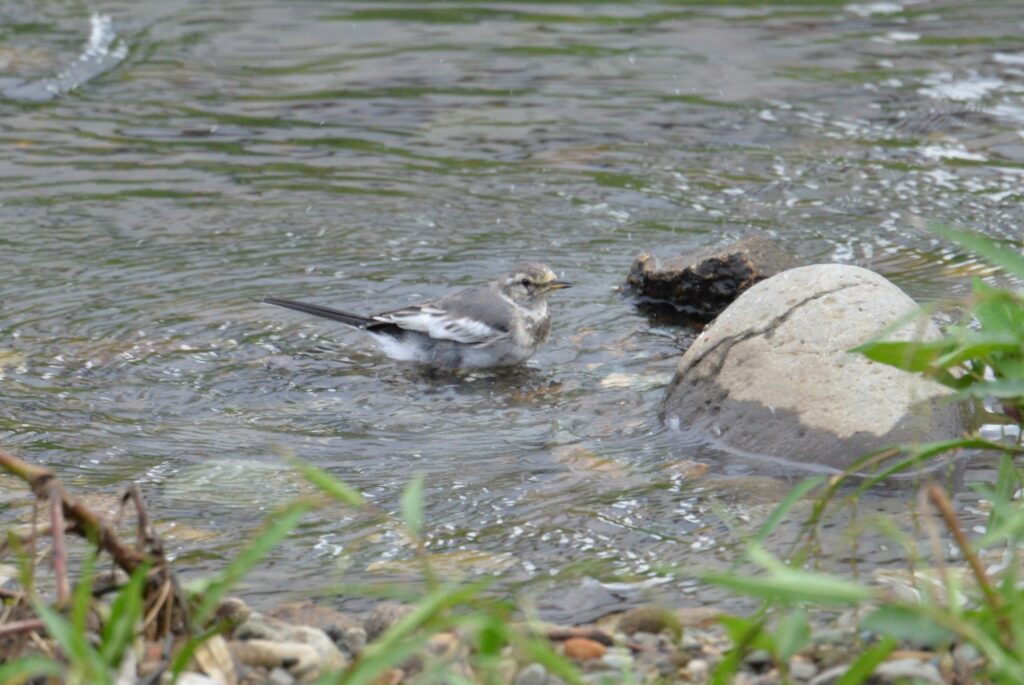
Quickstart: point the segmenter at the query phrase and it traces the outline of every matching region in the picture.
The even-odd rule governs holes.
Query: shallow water
[[[1024,168],[1024,7],[1005,2],[781,3],[489,3],[100,1],[92,4],[15,0],[0,7],[0,319],[0,444],[50,466],[81,492],[113,492],[126,478],[141,482],[155,519],[176,522],[168,547],[198,574],[220,567],[267,511],[310,490],[282,462],[290,452],[348,481],[391,512],[413,473],[426,476],[428,546],[444,567],[471,573],[507,572],[507,588],[532,580],[543,612],[555,619],[585,618],[659,588],[694,603],[723,597],[667,567],[719,567],[787,489],[667,433],[656,418],[663,387],[692,332],[642,315],[616,291],[637,252],[711,246],[754,231],[776,238],[805,261],[842,261],[875,268],[923,302],[956,295],[984,268],[927,233],[925,221],[949,221],[1020,241]],[[255,302],[267,293],[373,312],[482,281],[523,259],[543,260],[578,286],[554,297],[552,340],[524,369],[438,378],[380,358],[359,334]],[[403,534],[340,511],[316,512],[248,581],[249,596],[265,602],[333,592],[338,583],[391,584],[416,575]],[[103,55],[87,55],[93,12],[108,18],[115,34]],[[901,554],[875,539],[856,550],[867,566],[899,562]],[[712,459],[712,477],[687,479],[674,464]],[[873,501],[868,509],[906,513],[906,493]],[[982,522],[972,494],[962,496],[968,526]],[[4,481],[3,502],[15,502],[15,486]]]

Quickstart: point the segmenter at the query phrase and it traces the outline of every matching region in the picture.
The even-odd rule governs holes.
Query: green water
[[[219,568],[267,511],[310,490],[281,464],[288,451],[347,480],[389,511],[413,473],[426,475],[429,549],[445,564],[470,573],[506,572],[506,587],[534,586],[549,617],[587,617],[660,588],[676,601],[715,602],[723,596],[662,568],[666,565],[708,568],[730,563],[743,522],[756,524],[788,484],[715,480],[755,475],[667,432],[656,418],[661,394],[689,332],[645,317],[616,291],[638,251],[695,249],[754,232],[774,237],[805,261],[842,261],[875,268],[922,301],[962,293],[970,276],[985,270],[927,234],[925,219],[961,223],[1002,238],[1021,239],[1024,160],[1024,5],[1002,2],[911,2],[557,3],[100,0],[94,3],[10,0],[0,10],[0,182],[0,444],[52,467],[79,492],[114,494],[126,478],[140,482],[156,520],[177,523],[167,545],[192,575]],[[255,303],[267,293],[367,311],[390,308],[486,279],[522,259],[543,260],[578,286],[554,297],[552,340],[526,367],[515,372],[438,379],[383,359],[355,332]],[[416,575],[404,536],[338,510],[315,513],[246,585],[250,597],[266,602],[331,592],[338,582],[391,584]],[[80,59],[93,11],[110,19],[109,52]],[[694,458],[713,464],[707,479],[683,479],[670,466]],[[879,543],[858,549],[868,565],[898,562],[901,554]],[[11,519],[27,513],[17,486],[5,480],[0,495]],[[906,510],[906,495],[880,499],[872,508]]]

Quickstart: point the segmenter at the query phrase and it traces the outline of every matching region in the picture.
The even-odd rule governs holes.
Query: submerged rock
[[[627,284],[635,293],[650,300],[670,304],[689,316],[703,320],[710,320],[720,313],[741,294],[756,283],[797,265],[797,261],[774,242],[761,236],[753,236],[727,246],[690,254],[682,254],[661,260],[648,253],[638,255],[627,278]]]
[[[815,265],[792,269],[755,285],[715,320],[683,355],[666,397],[663,414],[670,425],[699,431],[726,450],[747,458],[768,457],[772,459],[842,470],[869,452],[894,444],[955,438],[966,429],[962,409],[945,401],[950,391],[940,385],[847,351],[877,335],[882,330],[921,312],[912,299],[883,277],[865,269],[843,265]],[[935,324],[920,316],[892,334],[889,339],[934,338],[940,334]]]

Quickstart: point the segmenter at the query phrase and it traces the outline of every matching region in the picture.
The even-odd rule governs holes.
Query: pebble
[[[900,659],[886,662],[878,666],[875,671],[873,677],[881,685],[895,684],[907,681],[918,683],[934,683],[938,685],[944,685],[944,680],[934,664],[916,659]]]
[[[371,642],[375,640],[395,623],[405,617],[412,611],[412,607],[394,602],[383,602],[375,607],[365,620],[364,628],[367,641]]]
[[[605,646],[593,640],[586,638],[576,637],[565,640],[564,647],[564,653],[566,657],[578,661],[588,661],[604,657],[608,649]]]
[[[514,685],[548,685],[548,674],[544,667],[538,663],[532,663],[519,671],[514,681]]]
[[[793,659],[790,664],[790,676],[793,680],[802,681],[809,681],[817,675],[819,668],[812,662],[801,659]]]
[[[632,669],[634,662],[633,656],[627,648],[619,647],[613,647],[607,651],[601,660],[603,664],[614,670],[622,672]]]
[[[296,681],[287,671],[282,668],[278,667],[271,670],[268,676],[267,685],[294,685]]]
[[[691,683],[702,683],[706,682],[708,676],[709,668],[707,661],[700,659],[692,659],[685,668],[685,672]]]

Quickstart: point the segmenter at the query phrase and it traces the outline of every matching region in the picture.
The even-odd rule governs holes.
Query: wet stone
[[[627,287],[646,300],[669,304],[691,317],[702,320],[710,320],[716,316],[741,294],[756,283],[784,270],[798,265],[797,260],[771,240],[760,236],[753,236],[724,247],[712,248],[698,253],[684,254],[664,259],[645,253],[637,257],[627,278]]]

